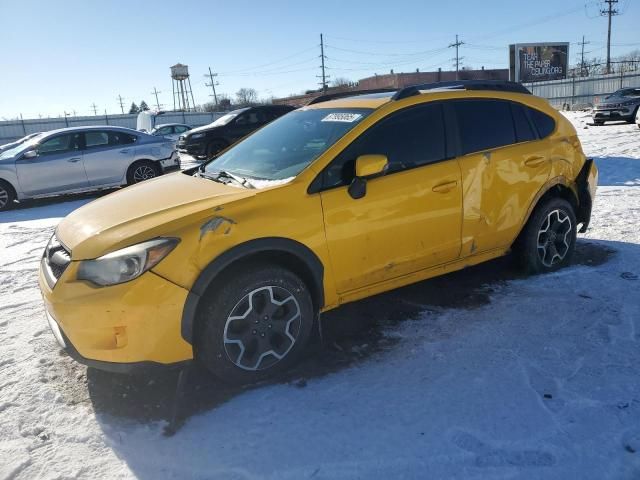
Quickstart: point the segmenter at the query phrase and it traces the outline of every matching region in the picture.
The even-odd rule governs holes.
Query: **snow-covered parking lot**
[[[554,274],[524,278],[515,272],[506,258],[349,305],[325,316],[326,336],[304,363],[283,381],[238,391],[218,384],[198,370],[191,372],[179,402],[178,431],[165,435],[174,402],[175,373],[155,378],[120,377],[84,368],[61,353],[46,323],[37,282],[37,261],[59,219],[91,199],[87,197],[34,203],[0,215],[0,478],[32,479],[103,478],[340,479],[344,478],[489,479],[640,479],[640,213],[640,130],[634,125],[587,126],[586,114],[570,113],[587,154],[595,158],[600,171],[600,183],[590,230],[579,238],[574,265]]]

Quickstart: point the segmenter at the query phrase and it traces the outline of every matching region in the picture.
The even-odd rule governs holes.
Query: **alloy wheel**
[[[156,173],[154,169],[147,165],[142,165],[137,167],[134,171],[133,178],[135,183],[136,183],[156,177]]]
[[[234,307],[228,317],[224,329],[224,348],[229,360],[241,369],[252,371],[263,370],[272,366],[284,358],[294,346],[301,329],[301,310],[297,300],[287,289],[277,286],[265,286],[253,290],[245,295]]]
[[[563,261],[570,249],[571,241],[571,235],[573,227],[570,217],[562,210],[557,209],[550,212],[545,219],[538,233],[537,242],[538,255],[543,265],[549,268],[558,263]]]

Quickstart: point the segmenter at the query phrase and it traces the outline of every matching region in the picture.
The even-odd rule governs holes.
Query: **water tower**
[[[174,110],[185,111],[195,110],[195,103],[192,92],[188,70],[188,66],[178,63],[171,67],[170,66],[173,90]]]

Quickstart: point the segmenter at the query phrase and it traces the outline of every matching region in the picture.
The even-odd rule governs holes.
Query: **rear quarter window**
[[[539,137],[542,138],[548,137],[555,130],[556,126],[555,120],[548,115],[538,110],[531,108],[527,107],[528,113],[538,132]]]

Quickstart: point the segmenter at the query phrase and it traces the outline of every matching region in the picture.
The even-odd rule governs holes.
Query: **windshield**
[[[243,112],[248,109],[239,109],[241,110],[236,110],[228,113],[219,118],[210,124],[209,126],[222,126],[226,125],[239,115],[239,114]]]
[[[37,134],[26,140],[21,139],[16,145],[9,149],[0,152],[0,159],[12,157],[29,148],[40,140],[42,134]]]
[[[294,177],[369,114],[372,109],[321,109],[297,110],[285,115],[261,129],[236,145],[206,165],[205,172],[214,173],[220,171],[227,171],[240,176],[266,180],[284,180]]]

